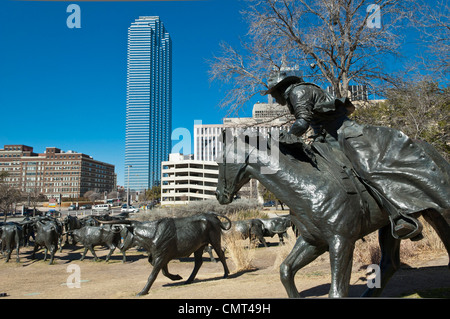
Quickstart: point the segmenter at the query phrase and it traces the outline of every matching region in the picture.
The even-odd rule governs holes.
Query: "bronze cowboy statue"
[[[348,118],[353,106],[348,99],[337,99],[313,84],[303,82],[300,77],[284,72],[279,72],[271,76],[267,93],[273,95],[281,105],[286,103],[297,119],[289,132],[281,132],[277,138],[276,130],[267,137],[252,130],[223,130],[223,150],[217,158],[219,173],[216,196],[221,205],[231,203],[239,189],[251,179],[256,179],[289,207],[291,220],[300,233],[292,250],[280,266],[280,278],[289,297],[300,297],[294,278],[297,272],[325,252],[329,252],[331,274],[330,297],[344,297],[348,295],[351,273],[353,253],[356,241],[377,230],[381,253],[380,270],[381,285],[368,288],[362,296],[380,296],[389,280],[400,266],[400,243],[403,238],[420,239],[422,226],[416,219],[421,216],[435,229],[450,257],[450,166],[431,145],[424,142],[414,142],[398,130],[358,124]],[[311,145],[307,145],[300,137],[311,125],[317,136]]]
[[[312,145],[320,153],[326,143],[327,147],[339,148],[351,163],[351,168],[345,167],[357,176],[368,189],[379,205],[389,212],[393,236],[398,239],[410,238],[415,241],[421,238],[422,224],[411,214],[428,209],[450,208],[450,199],[448,189],[449,175],[449,164],[440,157],[433,156],[428,144],[414,141],[400,131],[390,128],[359,124],[347,117],[355,109],[349,98],[336,98],[316,85],[304,81],[291,70],[272,72],[268,80],[268,90],[263,94],[271,94],[279,104],[287,106],[296,119],[288,134],[280,137],[280,141],[289,141],[289,135],[301,136],[311,127],[318,138]]]

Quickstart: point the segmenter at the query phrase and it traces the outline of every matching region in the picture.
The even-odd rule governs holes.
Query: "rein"
[[[229,190],[229,188],[234,188],[229,186],[227,182],[227,171],[226,158],[226,149],[227,145],[226,145],[224,140],[223,142],[224,148],[223,149],[223,157],[222,161],[223,165],[223,171],[224,175],[223,178],[225,187],[224,187],[223,191],[223,195],[227,197],[231,194]],[[237,184],[239,176],[241,175],[241,172],[245,170],[248,165],[248,160],[253,151],[257,148],[255,146],[248,154],[245,159],[244,163],[241,164],[235,177],[233,182],[234,183],[230,185],[233,186]],[[233,154],[236,156],[236,153]]]

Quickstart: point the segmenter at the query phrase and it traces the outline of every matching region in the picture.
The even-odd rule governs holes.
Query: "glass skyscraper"
[[[171,144],[172,98],[172,46],[170,36],[159,17],[151,16],[145,16],[135,20],[128,29],[127,85],[126,133],[124,182],[126,188],[136,191],[142,191],[160,183],[161,175],[161,162],[168,160]]]

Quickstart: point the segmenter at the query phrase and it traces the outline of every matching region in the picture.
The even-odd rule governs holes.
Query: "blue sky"
[[[207,60],[220,53],[219,44],[222,40],[239,48],[239,38],[245,35],[248,26],[239,14],[246,2],[235,0],[171,1],[100,1],[96,2],[72,1],[26,1],[0,0],[0,103],[2,118],[0,129],[0,149],[5,144],[24,144],[34,147],[35,152],[44,152],[46,147],[57,147],[65,151],[72,150],[91,155],[97,160],[113,164],[118,175],[118,184],[123,186],[124,176],[125,124],[126,104],[126,66],[127,30],[130,24],[140,16],[159,16],[173,39],[173,129],[181,127],[192,131],[195,119],[205,124],[221,123],[225,112],[216,106],[225,94],[219,83],[209,83]],[[81,7],[81,29],[71,29],[67,27],[67,6],[73,2]],[[251,106],[240,116],[250,116]]]
[[[35,152],[44,152],[46,147],[57,147],[63,150],[73,150],[91,155],[95,159],[114,164],[118,175],[118,183],[123,186],[125,137],[127,28],[137,17],[148,15],[160,16],[171,36],[173,45],[173,128],[184,127],[192,132],[194,120],[201,120],[205,124],[220,123],[225,112],[216,106],[223,96],[220,85],[209,83],[206,60],[219,53],[220,40],[235,44],[247,29],[239,13],[241,2],[236,0],[129,2],[41,2],[1,0],[0,5],[0,103],[3,118],[0,128],[0,149],[6,144],[24,144],[34,147]],[[70,3],[79,4],[81,11],[81,29],[69,29],[65,23],[69,14],[65,11]]]

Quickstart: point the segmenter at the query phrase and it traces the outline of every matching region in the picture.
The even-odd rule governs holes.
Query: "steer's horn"
[[[99,220],[94,217],[93,218],[94,220],[102,224],[131,224],[135,221],[129,220],[121,220],[103,221]]]

